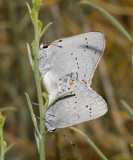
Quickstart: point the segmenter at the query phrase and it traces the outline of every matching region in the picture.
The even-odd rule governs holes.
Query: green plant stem
[[[76,132],[89,144],[96,152],[101,158],[103,160],[108,160],[98,148],[91,140],[91,139],[82,132],[76,128],[74,127],[70,127],[70,129],[74,130]]]
[[[40,146],[39,150],[40,148],[40,160],[45,160],[45,134],[44,136],[45,130],[45,124],[44,117],[45,119],[44,115],[45,116],[43,108],[43,101],[41,93],[42,93],[41,88],[40,82],[39,67],[39,60],[38,62],[39,53],[38,55],[39,49],[39,33],[38,28],[39,30],[38,21],[38,8],[39,10],[38,6],[35,11],[35,22],[34,26],[35,30],[35,47],[34,54],[35,52],[35,57],[34,61],[35,59],[34,71],[35,79],[37,91],[38,100],[39,104],[40,120],[40,133],[41,135]]]
[[[0,114],[0,160],[4,160],[5,150],[6,150],[5,145],[4,139],[3,136],[3,127],[5,119],[6,118],[2,116],[1,111]]]

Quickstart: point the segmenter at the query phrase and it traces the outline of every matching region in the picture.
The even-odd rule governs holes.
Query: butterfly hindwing
[[[51,126],[49,126],[49,130],[51,128],[62,128],[74,125],[97,118],[101,116],[107,112],[107,105],[103,98],[90,88],[89,88],[85,85],[80,83],[75,80],[74,80],[72,85],[67,84],[67,87],[69,87],[73,90],[75,90],[75,92],[63,98],[58,101],[47,111],[46,112],[46,117],[47,121],[52,120]],[[69,88],[66,88],[66,90],[64,90],[64,87],[62,87],[63,91],[62,93],[68,91]],[[68,82],[70,82],[69,79]]]

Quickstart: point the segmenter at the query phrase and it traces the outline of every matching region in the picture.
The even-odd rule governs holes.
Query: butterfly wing
[[[87,87],[87,85],[82,84],[78,82],[75,80],[72,86],[70,86],[68,83],[67,86],[72,88],[71,89],[75,90],[74,95],[72,96],[65,97],[62,99],[56,102],[51,108],[46,111],[46,116],[45,116],[47,120],[46,127],[47,125],[48,130],[50,130],[58,128],[63,128],[78,124],[83,122],[98,118],[99,117],[103,115],[107,112],[107,105],[103,98],[90,88]],[[65,88],[65,86],[62,88],[64,92],[68,91],[68,88]]]
[[[46,112],[46,125],[49,131],[53,129],[58,128],[62,128],[70,126],[77,124],[97,118],[101,116],[107,112],[107,107],[106,103],[101,96],[100,96],[90,88],[91,80],[98,62],[102,55],[104,48],[105,42],[103,33],[99,32],[91,32],[87,33],[71,37],[58,40],[54,42],[48,47],[47,51],[47,55],[44,62],[43,57],[42,60],[41,70],[43,74],[43,70],[47,70],[46,74],[43,77],[43,81],[46,88],[49,94],[50,102],[57,96],[67,91],[74,90],[76,95],[63,98],[58,101],[50,108]]]
[[[55,76],[55,74],[59,75],[57,77],[59,78],[64,77],[68,74],[73,74],[73,77],[78,78],[78,79],[81,83],[84,80],[90,87],[92,77],[99,60],[102,55],[104,49],[105,43],[104,37],[103,33],[99,32],[90,32],[68,38],[64,38],[56,41],[51,44],[48,48],[47,53],[51,60],[52,64],[52,65],[49,71],[50,72]]]

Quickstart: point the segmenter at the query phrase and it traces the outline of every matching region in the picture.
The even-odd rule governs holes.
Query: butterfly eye
[[[48,45],[46,44],[41,47],[44,49],[48,48]]]

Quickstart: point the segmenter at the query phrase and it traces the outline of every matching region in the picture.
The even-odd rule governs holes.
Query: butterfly
[[[101,32],[90,32],[82,34],[66,38],[64,38],[54,41],[49,47],[45,44],[40,44],[39,55],[40,56],[39,63],[39,68],[43,81],[43,83],[49,95],[49,105],[57,97],[65,93],[69,93],[67,95],[57,100],[51,107],[46,110],[45,115],[45,122],[47,129],[51,132],[58,128],[63,128],[71,126],[87,121],[98,118],[106,113],[108,109],[105,100],[99,95],[90,87],[92,78],[95,70],[104,50],[105,44],[104,34]]]

